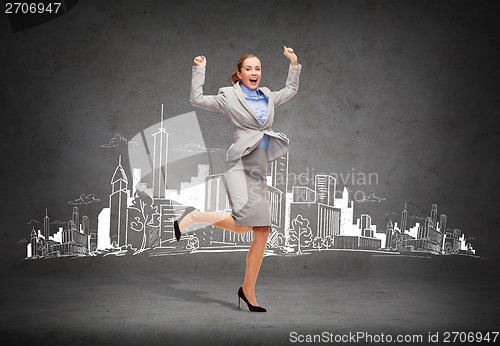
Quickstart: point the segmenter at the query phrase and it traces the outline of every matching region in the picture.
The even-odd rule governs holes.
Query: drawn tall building
[[[95,251],[97,248],[97,233],[94,229],[90,231],[89,247],[89,251]]]
[[[441,214],[440,217],[439,225],[439,229],[442,234],[444,234],[446,233],[446,229],[447,217],[445,214]]]
[[[407,222],[408,214],[407,209],[407,205],[405,202],[405,206],[404,209],[401,214],[401,233],[402,235],[405,233],[407,226]]]
[[[392,220],[389,220],[389,223],[387,224],[386,233],[386,242],[385,247],[388,248],[392,248],[393,246],[392,241],[393,243],[393,233],[394,229],[393,225]]]
[[[433,203],[431,210],[430,216],[427,217],[424,222],[424,225],[418,227],[418,231],[416,239],[408,239],[407,244],[413,247],[413,249],[420,251],[435,253],[440,253],[442,249],[443,243],[443,238],[445,235],[437,226],[437,205]]]
[[[133,168],[132,171],[132,181],[133,181],[131,189],[131,195],[133,196],[138,186],[141,182],[142,178],[142,170],[139,168]]]
[[[34,227],[34,225],[30,235],[30,245],[28,249],[29,249],[27,257],[30,258],[30,257],[34,257],[34,258],[38,257],[38,253],[37,246],[38,244],[37,233]]]
[[[82,232],[87,235],[90,235],[90,225],[88,216],[84,215],[83,217],[82,215]]]
[[[47,208],[46,210],[46,214],[43,220],[43,235],[46,240],[50,239],[49,238],[50,232],[50,220],[47,213]]]
[[[231,212],[224,181],[224,174],[214,174],[206,177],[205,189],[205,211],[210,212],[222,211]],[[206,228],[210,229],[209,234],[211,243],[226,244],[228,240],[231,236],[230,231],[224,230],[215,233],[212,231],[213,225]]]
[[[293,202],[298,203],[314,203],[316,199],[316,192],[308,187],[304,186],[293,186],[292,191],[292,198]]]
[[[127,201],[128,193],[127,188],[128,184],[128,180],[125,172],[121,165],[121,154],[119,157],[119,163],[111,180],[111,184],[112,190],[109,198],[110,218],[110,236],[111,244],[115,244],[117,246],[122,246],[127,244],[127,228],[128,224]]]
[[[161,118],[160,127],[158,131],[152,135],[154,139],[153,150],[153,180],[152,184],[153,192],[153,198],[166,198],[167,180],[167,169],[168,147],[168,139],[169,135],[166,130],[163,126],[163,103],[162,105]]]
[[[269,166],[269,172],[270,178],[268,183],[272,188],[269,189],[270,193],[269,197],[271,204],[271,220],[274,231],[286,237],[288,232],[288,226],[285,221],[290,212],[288,203],[286,203],[286,197],[288,190],[288,174],[289,154],[288,152],[272,161]],[[288,144],[289,140],[284,133],[278,133]]]
[[[441,231],[442,237],[441,252],[443,252],[445,248],[446,234],[447,234],[446,229],[447,217],[444,213],[440,215],[439,228],[440,233]]]
[[[79,226],[80,224],[79,215],[78,211],[78,207],[75,206],[73,207],[72,220],[75,225],[77,231],[78,230],[79,232],[80,228]]]
[[[340,235],[353,235],[355,236],[360,234],[357,233],[356,227],[353,226],[354,208],[353,201],[349,201],[349,193],[347,188],[344,184],[344,186],[342,194],[342,198],[336,199],[336,205],[340,208],[341,212],[340,227]]]
[[[316,175],[315,180],[316,202],[331,206],[334,206],[335,197],[336,181],[335,177],[328,175]]]
[[[224,183],[224,174],[214,174],[206,177],[206,182],[205,186],[206,190],[205,195],[206,196],[205,203],[205,211],[211,211],[209,212],[220,211],[226,211],[230,210],[229,203]]]
[[[317,175],[315,178],[315,192],[306,187],[294,186],[292,190],[293,192],[293,199],[290,205],[290,228],[292,228],[293,220],[297,219],[300,215],[303,219],[308,221],[311,229],[313,238],[317,237],[320,238],[333,237],[340,234],[341,220],[341,209],[335,206],[335,199],[336,181],[334,177],[329,175]]]
[[[437,228],[437,217],[438,213],[437,208],[437,204],[432,204],[432,206],[430,216],[432,224],[432,227]]]
[[[98,217],[97,241],[97,250],[103,250],[111,248],[110,229],[110,208],[103,208],[99,214]]]
[[[372,237],[374,236],[372,227],[371,222],[371,216],[367,214],[361,214],[360,218],[361,222],[360,220],[361,235],[365,237]]]
[[[317,232],[316,236],[323,238],[330,237],[333,239],[333,236],[336,236],[340,234],[340,220],[341,210],[332,206],[334,205],[326,205],[318,202],[317,228]]]

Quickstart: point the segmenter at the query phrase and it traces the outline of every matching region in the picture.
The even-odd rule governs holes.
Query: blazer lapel
[[[260,126],[260,124],[256,115],[253,110],[248,104],[245,99],[243,91],[241,90],[240,83],[238,82],[236,83],[235,83],[233,87],[238,98],[241,103],[249,113],[250,113]],[[269,111],[269,106],[268,108],[268,113]]]
[[[263,127],[266,125],[270,118],[272,109],[273,109],[274,105],[274,103],[270,93],[269,89],[265,88],[261,89],[259,88],[260,91],[264,94],[268,101],[267,112],[266,121],[265,119],[264,125],[261,126]]]

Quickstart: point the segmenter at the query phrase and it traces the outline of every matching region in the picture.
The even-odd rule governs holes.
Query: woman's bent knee
[[[253,229],[254,233],[254,237],[268,237],[270,233],[270,227],[266,226],[264,227],[254,227]]]
[[[238,229],[238,233],[246,233],[252,230],[253,227],[251,226],[243,226],[237,225]]]

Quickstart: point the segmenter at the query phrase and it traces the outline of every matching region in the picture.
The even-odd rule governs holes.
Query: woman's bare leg
[[[194,224],[205,224],[212,225],[219,228],[242,234],[249,232],[254,227],[250,226],[241,226],[236,224],[234,219],[232,215],[228,213],[224,212],[202,212],[197,210],[192,212],[183,218],[179,225],[180,230],[184,232],[186,228]]]
[[[233,217],[229,213],[223,212],[206,212],[194,211],[183,218],[179,226],[182,231],[193,224],[207,224],[234,232],[243,234],[253,229],[254,233],[254,238],[248,252],[246,259],[246,269],[245,278],[242,287],[244,293],[250,304],[257,305],[255,294],[255,287],[260,268],[262,263],[268,237],[270,233],[270,227],[267,226],[263,227],[241,226],[236,224]]]
[[[268,237],[270,233],[270,227],[253,227],[254,237],[246,258],[246,272],[244,282],[242,286],[243,291],[250,304],[257,305],[257,302],[255,296],[255,287],[257,279],[263,259],[264,254]]]

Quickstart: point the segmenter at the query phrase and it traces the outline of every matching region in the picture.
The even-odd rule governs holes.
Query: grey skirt
[[[236,224],[243,226],[271,226],[271,210],[269,198],[269,191],[266,178],[268,159],[267,151],[258,148],[240,159],[226,162],[224,177],[224,182],[229,202],[232,212]]]

